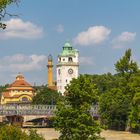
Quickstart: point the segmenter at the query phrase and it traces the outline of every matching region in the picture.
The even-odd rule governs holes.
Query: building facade
[[[72,47],[72,45],[68,42],[66,42],[63,47],[62,54],[61,52],[58,56],[57,69],[56,78],[57,76],[57,89],[59,93],[60,91],[63,95],[65,91],[65,86],[70,83],[70,82],[73,78],[77,78],[79,74],[78,71],[79,64],[78,51]]]
[[[16,79],[13,83],[9,85],[5,92],[2,93],[1,100],[1,104],[6,104],[21,103],[30,103],[32,101],[32,97],[35,95],[35,91],[33,87],[27,82],[24,80],[24,76],[22,74],[18,74],[16,77]]]

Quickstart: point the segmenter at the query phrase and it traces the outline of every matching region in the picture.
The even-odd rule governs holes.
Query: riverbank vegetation
[[[60,140],[71,139],[83,139],[81,138],[88,139],[102,139],[99,137],[95,138],[100,132],[101,128],[116,130],[121,130],[125,131],[126,130],[131,132],[140,133],[140,71],[136,62],[133,61],[131,51],[129,48],[122,57],[116,62],[115,67],[116,73],[114,74],[109,73],[101,75],[80,75],[78,79],[73,79],[70,84],[66,88],[67,93],[64,100],[58,104],[58,111],[56,114],[56,119],[54,124],[56,129],[60,131]],[[97,122],[90,114],[87,110],[89,110],[91,105],[98,104],[99,107],[100,125]]]
[[[105,74],[101,75],[87,75],[87,77],[92,77],[93,83],[97,85],[99,92],[100,97],[99,102],[99,113],[101,122],[101,126],[108,129],[119,130],[127,130],[133,132],[140,133],[140,71],[138,67],[137,63],[132,60],[131,50],[129,48],[121,59],[116,62],[115,67],[116,73],[113,75],[110,73]]]
[[[0,140],[45,140],[42,135],[38,134],[36,130],[30,129],[28,132],[28,133],[22,130],[22,129],[15,126],[11,126],[5,125],[4,126],[0,126]]]

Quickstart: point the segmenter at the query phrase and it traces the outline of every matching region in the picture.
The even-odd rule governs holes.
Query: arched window
[[[71,62],[73,61],[71,56],[70,58],[69,56],[68,61]]]

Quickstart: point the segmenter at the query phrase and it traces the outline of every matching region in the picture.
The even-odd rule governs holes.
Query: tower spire
[[[48,70],[48,87],[53,86],[53,61],[51,53],[48,57],[48,66],[47,64]]]

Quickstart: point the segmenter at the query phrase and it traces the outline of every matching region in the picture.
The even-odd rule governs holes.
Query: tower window
[[[65,61],[65,59],[62,60]]]
[[[59,57],[59,62],[61,62],[61,57]]]
[[[66,78],[66,82],[67,84],[67,80]]]
[[[73,61],[71,56],[70,58],[69,56],[68,61],[71,62]]]
[[[61,70],[59,68],[58,70],[58,74],[60,75],[61,74]]]

